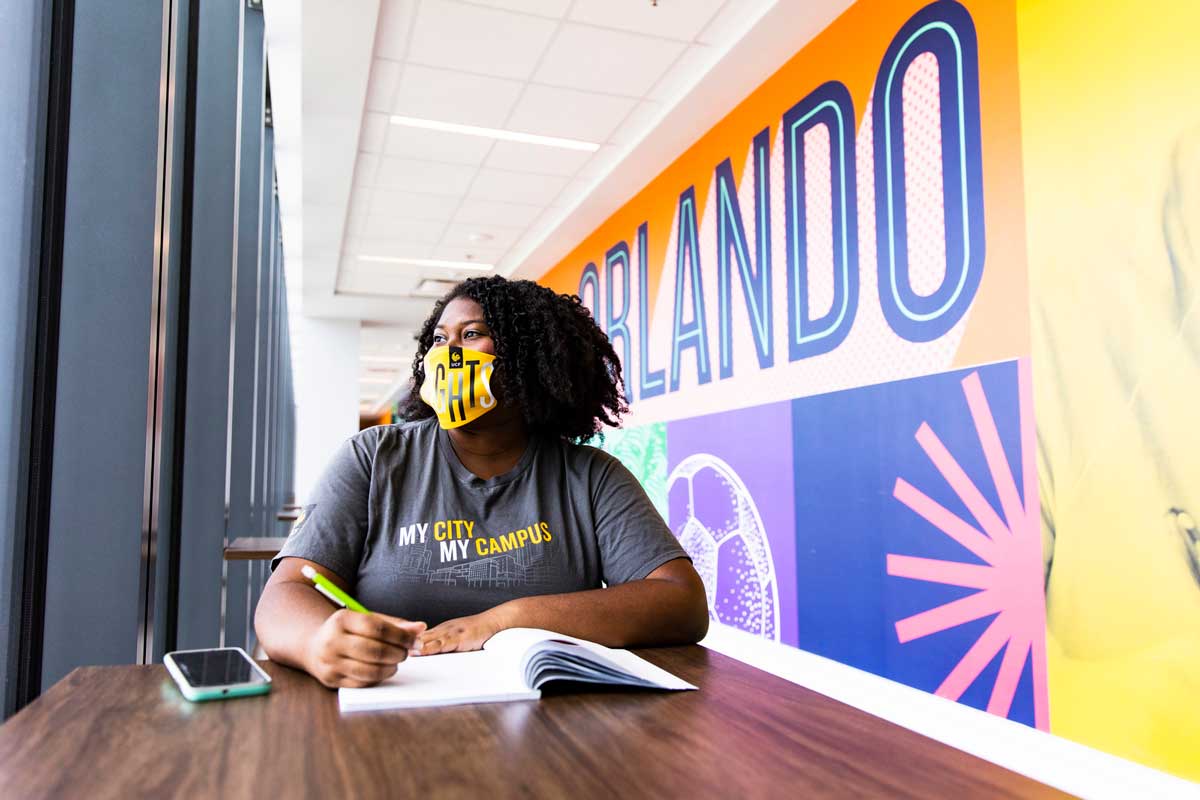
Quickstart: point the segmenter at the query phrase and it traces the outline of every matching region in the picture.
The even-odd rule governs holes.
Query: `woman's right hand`
[[[328,617],[315,633],[309,643],[306,670],[328,688],[348,687],[359,688],[374,685],[396,673],[398,664],[407,658],[416,638],[427,626],[422,622],[414,622],[381,614],[356,612],[340,609]]]

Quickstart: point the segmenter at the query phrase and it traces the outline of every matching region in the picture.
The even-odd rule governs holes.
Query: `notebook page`
[[[339,688],[339,707],[342,712],[395,708],[411,708],[540,698],[540,692],[526,687],[517,661],[501,653],[484,651],[411,657],[399,665],[397,674],[372,688]]]
[[[518,661],[530,647],[543,641],[555,639],[582,644],[590,644],[583,640],[543,629],[529,628],[510,628],[493,635],[483,646],[484,650],[502,652]]]

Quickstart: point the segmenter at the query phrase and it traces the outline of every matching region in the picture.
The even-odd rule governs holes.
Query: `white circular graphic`
[[[741,479],[727,463],[712,454],[694,454],[683,460],[671,473],[667,480],[669,497],[686,488],[685,514],[682,523],[672,519],[675,534],[690,556],[705,586],[710,616],[719,622],[775,641],[779,640],[779,606],[774,564],[762,519],[754,501]]]

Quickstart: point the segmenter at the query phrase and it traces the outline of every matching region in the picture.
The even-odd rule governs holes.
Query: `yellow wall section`
[[[1018,4],[1022,131],[1033,317],[1035,385],[1047,554],[1053,553],[1047,596],[1051,728],[1054,733],[1200,781],[1200,591],[1170,509],[1183,509],[1200,518],[1200,324],[1196,307],[1200,249],[1200,4],[1026,0]]]

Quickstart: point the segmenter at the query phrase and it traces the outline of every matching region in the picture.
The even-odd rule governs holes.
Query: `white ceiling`
[[[363,261],[362,256],[495,264],[497,273],[535,275],[549,267],[851,3],[847,0],[658,0],[521,0],[360,0],[347,4],[315,0],[269,0],[265,3],[285,248],[294,313],[362,319],[363,408],[382,406],[404,382],[413,332],[428,312],[432,288],[418,289],[426,279],[456,280],[478,272]],[[398,126],[388,121],[392,114],[595,142],[600,148],[593,153]]]

